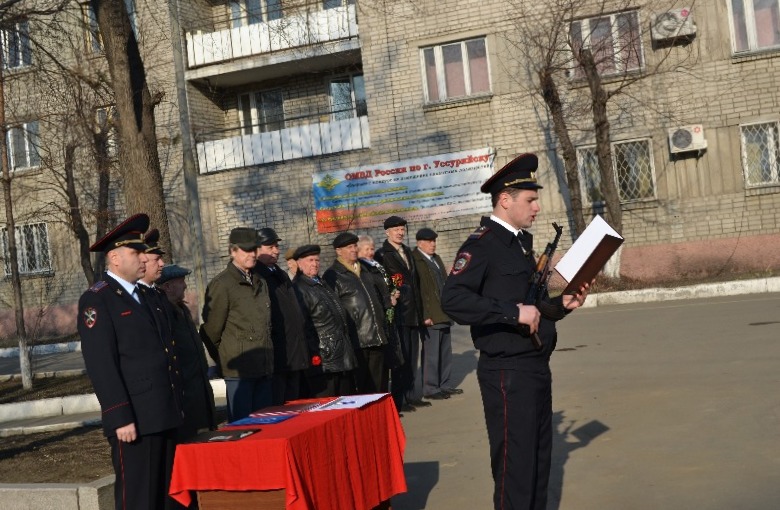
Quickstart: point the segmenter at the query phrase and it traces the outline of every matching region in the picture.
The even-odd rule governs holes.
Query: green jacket
[[[201,338],[211,353],[217,352],[223,377],[230,378],[256,378],[272,375],[274,365],[271,332],[271,312],[268,288],[264,280],[257,275],[253,276],[253,284],[249,284],[235,265],[231,261],[226,269],[214,278],[207,287],[202,315],[204,321],[200,330]]]
[[[441,287],[437,282],[437,275],[433,273],[436,269],[419,249],[415,248],[412,252],[419,279],[419,290],[422,303],[423,315],[421,319],[421,323],[430,318],[434,324],[451,324],[452,322],[442,309],[441,304]],[[438,254],[434,254],[433,257],[439,266],[440,281],[443,283],[447,276],[444,264]]]

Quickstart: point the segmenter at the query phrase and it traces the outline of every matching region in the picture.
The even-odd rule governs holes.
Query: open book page
[[[595,216],[586,229],[556,265],[555,269],[568,284],[563,294],[576,292],[584,283],[588,283],[594,278],[624,241],[623,237],[619,234],[600,216]]]

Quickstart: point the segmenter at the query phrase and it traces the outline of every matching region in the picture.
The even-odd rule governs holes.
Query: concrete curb
[[[43,372],[37,372],[33,374],[33,380],[37,379],[57,377],[72,377],[86,374],[86,369],[73,369],[71,370],[66,370]],[[14,380],[21,380],[21,374],[5,374],[0,376],[0,382],[4,382]]]
[[[89,483],[63,484],[59,483],[43,484],[0,484],[0,508],[12,510],[20,509],[53,508],[68,510],[94,510],[114,508],[114,495],[113,495],[115,476],[111,475]]]
[[[59,353],[68,352],[81,351],[81,341],[73,341],[70,342],[54,344],[34,345],[31,352],[35,355]],[[19,348],[17,347],[0,349],[0,358],[15,357],[19,357]]]

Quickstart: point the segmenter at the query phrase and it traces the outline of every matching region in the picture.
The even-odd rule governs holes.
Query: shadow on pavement
[[[470,373],[476,371],[477,366],[478,352],[473,349],[460,353],[453,352],[452,357],[452,369],[450,381],[450,386],[455,387],[459,387]]]
[[[573,451],[587,446],[592,440],[608,431],[609,427],[597,420],[592,420],[579,426],[576,421],[565,422],[564,411],[553,412],[553,443],[551,467],[548,496],[548,510],[558,510],[560,506],[564,479],[565,465]]]
[[[414,463],[405,463],[404,468],[408,491],[405,493],[392,498],[392,504],[393,508],[402,508],[405,510],[422,510],[426,508],[428,496],[439,480],[440,471],[438,462],[418,462]]]

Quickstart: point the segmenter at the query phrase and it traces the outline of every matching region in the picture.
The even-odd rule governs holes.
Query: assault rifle
[[[538,307],[540,302],[546,295],[551,274],[551,268],[552,258],[564,229],[556,223],[551,223],[556,232],[554,240],[548,244],[544,252],[537,261],[536,270],[531,279],[530,287],[522,305],[530,305]],[[531,335],[529,326],[522,324],[522,330],[530,336],[534,345],[537,350],[541,350],[543,346],[541,340],[536,332]]]

